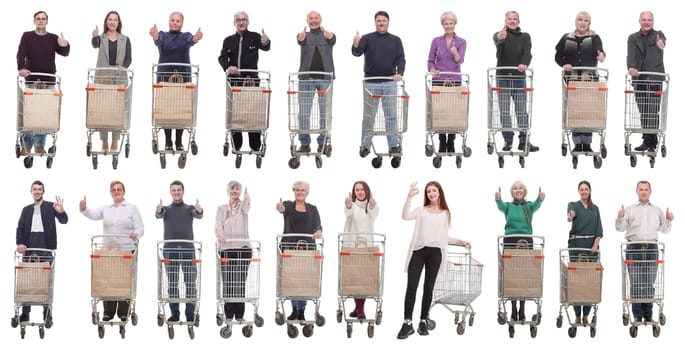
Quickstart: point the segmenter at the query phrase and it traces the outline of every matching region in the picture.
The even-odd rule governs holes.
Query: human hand
[[[501,200],[501,187],[498,187],[498,189],[496,193],[495,194],[495,200]]]
[[[134,241],[138,239],[138,234],[134,232],[130,232],[132,233],[129,233],[129,238]]]
[[[203,32],[202,34],[201,28],[198,28],[198,29],[194,35],[193,34],[192,41],[195,43],[199,42],[203,37]]]
[[[312,236],[315,239],[320,239],[322,236],[322,231],[320,230],[318,230],[314,232]]]
[[[674,217],[672,213],[672,211],[671,213],[668,207],[665,214],[665,216],[668,221],[672,221]]]
[[[231,75],[237,75],[239,72],[238,68],[235,66],[229,66],[227,70],[227,72]]]
[[[84,211],[86,208],[87,206],[86,197],[85,194],[83,198],[79,203],[79,207],[80,211]]]
[[[353,200],[353,196],[352,193],[348,193],[348,195],[345,199],[345,204],[346,208],[350,209],[352,205]]]
[[[25,253],[27,248],[26,245],[22,244],[21,244],[17,246],[16,251],[21,254],[23,254]]]
[[[629,75],[633,76],[634,77],[638,76],[638,70],[634,68],[629,68],[628,71]]]
[[[600,62],[604,62],[605,58],[605,56],[604,52],[603,52],[599,50],[597,50],[597,60]]]
[[[27,69],[20,69],[18,73],[19,75],[20,76],[25,78],[26,77],[30,75],[32,73]]]
[[[597,245],[598,244],[593,244],[593,246],[591,248],[591,252],[593,253],[597,253],[599,249]]]
[[[470,243],[466,241],[462,241],[463,246],[467,249],[469,250],[471,249],[471,245]]]
[[[333,38],[334,34],[331,32],[326,30],[321,26],[320,28],[322,32],[325,39],[330,40]]]
[[[156,213],[161,213],[163,209],[163,202],[161,198],[159,201],[159,202],[156,207]]]
[[[565,72],[571,72],[573,68],[574,67],[570,64],[564,64],[562,67]]]
[[[528,66],[524,64],[519,64],[518,67],[518,71],[520,72],[524,72],[526,71]]]
[[[58,196],[56,196],[55,199],[55,203],[53,204],[53,208],[59,213],[64,213],[63,200],[63,198]]]
[[[407,199],[410,199],[418,194],[419,194],[419,190],[416,188],[417,182],[412,182],[410,186],[410,188]]]
[[[376,206],[376,202],[374,198],[371,198],[369,201],[369,207],[370,209],[374,209]]]
[[[657,34],[656,37],[656,44],[658,48],[663,50],[665,46],[665,42],[661,38],[659,34]]]
[[[401,81],[403,78],[401,74],[394,74],[392,78],[393,78],[393,81]]]
[[[621,209],[619,211],[617,215],[618,218],[623,218],[625,214],[625,210],[623,205],[621,205]]]
[[[155,41],[159,39],[159,31],[155,23],[151,29],[150,29],[149,33],[150,35]]]
[[[68,42],[64,37],[63,33],[60,33],[60,36],[59,36],[57,41],[59,46],[61,47],[65,47],[68,46]]]
[[[507,36],[506,25],[504,25],[502,30],[499,33],[498,31],[497,38],[499,40],[504,40]]]
[[[262,44],[266,44],[269,40],[268,36],[267,35],[264,30],[265,29],[262,29],[261,36],[261,42]]]
[[[99,34],[98,26],[96,25],[95,29],[92,32],[92,37],[97,37]]]
[[[353,45],[356,49],[359,45],[360,39],[360,37],[358,30],[353,38]]]
[[[276,210],[281,213],[283,213],[285,211],[285,207],[283,203],[282,198],[279,198],[279,202],[276,205]]]
[[[454,61],[457,62],[461,59],[461,57],[459,53],[457,48],[454,46],[453,45],[450,49],[450,51],[454,58]]]
[[[245,187],[244,195],[243,197],[243,201],[244,201],[249,204],[250,202],[250,196],[247,190],[247,187]]]
[[[573,219],[574,219],[576,215],[575,211],[571,210],[570,210],[567,215],[567,218],[569,222],[573,221]]]
[[[306,36],[306,31],[307,27],[305,25],[304,28],[299,34],[298,32],[297,40],[300,42],[304,41]]]
[[[541,190],[541,187],[539,187],[539,189],[538,198],[543,201],[544,201],[545,197],[545,193]]]
[[[202,213],[203,211],[202,207],[199,202],[199,199],[196,199],[196,202],[194,206],[195,208],[198,213]]]

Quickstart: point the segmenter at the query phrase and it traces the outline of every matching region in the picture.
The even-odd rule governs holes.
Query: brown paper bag
[[[340,272],[339,289],[338,294],[341,296],[364,297],[380,297],[382,292],[381,288],[382,270],[381,261],[382,257],[379,253],[379,246],[351,246],[349,247],[342,247],[340,255]]]
[[[50,262],[20,262],[16,268],[15,304],[51,304],[52,295],[51,290],[51,267]]]
[[[96,250],[91,258],[91,297],[107,300],[120,299],[131,299],[134,293],[133,281],[134,273],[134,258],[133,253],[129,250]]]
[[[431,93],[431,109],[432,115],[430,128],[433,130],[462,132],[467,130],[468,126],[468,106],[469,98],[467,86],[456,86],[447,84],[443,86],[434,86],[430,89],[436,93]]]
[[[24,88],[22,111],[23,115],[19,131],[28,132],[55,132],[59,130],[60,124],[60,111],[61,95],[57,89],[53,88],[46,89],[36,88]]]
[[[520,298],[542,298],[542,284],[543,258],[541,250],[523,249],[503,249],[501,261],[502,265],[501,278],[502,280],[500,297],[513,299]]]
[[[320,250],[310,250],[286,249],[281,253],[280,270],[280,274],[278,277],[278,297],[283,298],[301,297],[306,298],[319,298],[321,293],[321,276],[322,256]]]
[[[232,98],[232,103],[229,110],[230,125],[229,128],[234,129],[263,130],[267,128],[267,124],[269,93],[265,92],[264,88],[257,86],[242,86],[234,89],[231,94]]]
[[[600,262],[569,262],[567,269],[567,288],[566,293],[568,304],[597,304],[601,302],[602,276],[603,269]]]
[[[153,118],[154,126],[164,128],[176,128],[195,127],[194,115],[195,107],[196,86],[191,83],[163,82],[157,84],[153,90],[154,95]]]
[[[99,84],[90,84],[87,88],[87,98],[86,127],[90,129],[116,129],[121,130],[128,129],[126,122],[126,92],[123,85]]]
[[[569,81],[568,86],[572,88],[566,90],[567,96],[566,127],[569,129],[581,129],[604,130],[606,125],[606,111],[607,95],[606,82],[584,81]]]

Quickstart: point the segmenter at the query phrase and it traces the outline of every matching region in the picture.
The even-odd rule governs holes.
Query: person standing
[[[532,45],[531,38],[528,33],[521,31],[519,15],[516,11],[508,11],[505,15],[505,26],[498,32],[494,33],[493,38],[496,47],[497,67],[516,67],[516,69],[497,69],[497,86],[502,89],[498,94],[500,122],[503,128],[512,128],[510,106],[513,98],[518,129],[529,129],[529,116],[527,112],[526,71],[531,63],[532,57],[531,49]],[[528,152],[537,152],[540,148],[527,141],[527,130],[520,130],[519,135],[519,141],[518,150],[525,151],[526,144],[528,144]],[[511,151],[513,143],[513,131],[502,131],[505,144],[502,149],[503,152]]]
[[[625,232],[625,238],[628,242],[626,249],[626,259],[634,261],[628,268],[630,283],[630,294],[632,298],[647,299],[652,299],[654,295],[654,284],[657,273],[655,262],[658,258],[658,232],[669,233],[672,227],[673,213],[667,208],[665,214],[660,208],[649,201],[652,192],[651,185],[648,181],[642,180],[637,183],[636,190],[638,202],[627,207],[621,206],[615,222],[615,227],[618,232]],[[636,322],[653,322],[652,313],[653,303],[632,303],[632,312]]]
[[[328,91],[331,84],[331,79],[335,79],[333,57],[333,47],[336,42],[335,34],[321,27],[321,14],[315,11],[307,13],[307,24],[309,28],[309,33],[306,26],[297,36],[297,42],[300,47],[300,63],[299,72],[326,72],[332,75],[314,74],[300,75],[298,100],[300,105],[299,114],[299,124],[301,130],[309,130],[314,99],[317,95],[318,106],[319,124],[318,130],[326,130],[326,120],[329,116],[326,104],[327,96],[317,94],[317,91]],[[298,152],[309,153],[310,149],[311,138],[309,134],[299,134],[300,147]],[[316,152],[321,153],[326,142],[326,134],[321,132],[317,138],[318,147]]]
[[[649,11],[645,11],[640,14],[639,21],[640,27],[639,31],[629,35],[627,45],[627,62],[628,74],[632,77],[636,103],[640,114],[640,121],[643,129],[652,129],[656,131],[642,134],[642,144],[636,147],[635,151],[644,151],[655,152],[659,142],[656,132],[659,127],[659,122],[661,102],[661,94],[657,93],[663,90],[662,85],[664,78],[658,75],[641,73],[665,73],[663,56],[666,43],[666,37],[664,33],[653,28],[654,22],[654,15]]]
[[[45,11],[39,11],[33,14],[35,30],[24,32],[20,40],[17,55],[17,63],[19,76],[23,77],[28,84],[34,83],[40,80],[47,83],[54,83],[55,79],[52,77],[41,75],[31,75],[33,73],[56,74],[56,65],[55,60],[56,54],[67,57],[70,52],[70,46],[68,41],[64,37],[63,32],[58,36],[55,34],[47,32],[48,16]],[[27,133],[22,136],[22,147],[20,151],[20,155],[26,155],[31,152],[32,147],[35,146],[35,152],[41,154],[46,153],[45,148],[46,134],[42,133]]]
[[[193,261],[196,257],[195,252],[193,225],[193,219],[202,219],[203,211],[198,199],[194,205],[188,205],[183,201],[184,185],[181,181],[175,180],[170,185],[170,193],[173,201],[170,205],[164,206],[161,199],[156,208],[155,217],[164,221],[164,241],[180,240],[184,242],[166,242],[163,246],[165,263],[165,268],[168,280],[168,291],[170,299],[179,298],[179,284],[180,278],[179,267],[183,274],[183,280],[185,287],[185,299],[192,299],[197,298],[197,268]],[[167,322],[180,322],[179,303],[170,301],[169,306],[172,313]],[[196,303],[186,303],[185,314],[187,322],[194,322],[196,313]]]
[[[241,86],[249,80],[251,84],[256,78],[258,86],[258,75],[255,71],[247,72],[241,72],[240,70],[258,70],[259,50],[269,51],[271,42],[263,28],[261,33],[252,32],[248,30],[249,20],[248,14],[243,11],[239,11],[234,14],[234,24],[236,29],[236,33],[225,38],[222,47],[218,61],[222,68],[227,74],[231,85],[237,86]],[[248,135],[250,147],[252,151],[259,151],[262,145],[261,132],[249,132]],[[240,150],[243,143],[243,137],[241,132],[232,132],[232,138],[233,144],[236,150]]]
[[[364,54],[364,78],[375,77],[389,77],[393,80],[367,80],[365,86],[372,94],[381,96],[380,100],[385,118],[385,129],[388,134],[387,139],[390,154],[401,154],[400,138],[395,134],[397,127],[397,82],[402,80],[406,62],[402,42],[400,38],[388,32],[389,20],[389,14],[385,11],[378,11],[374,16],[376,31],[364,35],[360,37],[358,31],[353,38],[352,51],[353,56],[358,57]],[[379,106],[379,99],[374,98],[370,119],[362,117],[362,135],[359,155],[364,158],[370,153],[372,135],[368,134],[373,128],[375,116]]]
[[[33,203],[23,208],[19,219],[16,231],[16,251],[21,254],[26,258],[30,256],[37,255],[40,261],[47,261],[52,263],[52,256],[43,250],[34,250],[37,249],[44,249],[53,250],[57,249],[57,237],[55,221],[65,225],[68,221],[68,216],[64,209],[62,197],[56,196],[54,203],[44,200],[43,196],[45,191],[44,185],[41,181],[37,180],[31,184],[31,194],[33,198]],[[30,315],[31,305],[22,305],[22,310],[19,321],[22,322],[29,322]],[[48,308],[45,304],[43,307],[43,319],[46,320],[48,315]]]

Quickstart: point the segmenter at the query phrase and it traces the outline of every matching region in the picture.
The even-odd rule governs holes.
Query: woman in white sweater
[[[346,218],[344,229],[344,233],[360,233],[353,239],[369,239],[370,235],[365,237],[364,233],[370,234],[374,233],[374,224],[379,212],[379,208],[372,194],[368,184],[364,181],[356,181],[353,185],[353,189],[345,199],[345,208],[344,210]],[[350,317],[362,320],[366,319],[364,310],[365,298],[355,298],[355,309],[350,313]]]
[[[409,247],[405,270],[408,274],[407,284],[404,307],[404,322],[398,334],[398,339],[405,339],[414,332],[412,324],[412,316],[419,281],[423,270],[425,270],[420,322],[418,328],[419,335],[428,335],[427,321],[432,300],[433,288],[440,269],[446,259],[448,244],[458,244],[470,249],[470,243],[448,236],[450,226],[451,216],[442,187],[437,181],[431,181],[425,185],[423,206],[410,210],[411,200],[420,192],[416,187],[416,182],[412,183],[403,210],[402,219],[407,220],[416,220],[413,236]]]

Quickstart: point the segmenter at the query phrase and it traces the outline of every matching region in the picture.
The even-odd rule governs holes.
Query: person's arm
[[[129,68],[132,62],[132,49],[131,42],[129,37],[127,37],[126,44],[125,54],[122,66],[125,68]]]
[[[397,70],[396,73],[400,75],[403,75],[405,70],[405,66],[406,62],[405,57],[403,46],[401,39],[397,36],[397,55],[395,59],[395,65]]]
[[[81,210],[82,214],[86,217],[92,220],[102,220],[103,218],[103,207],[93,208],[87,207],[83,210]]]
[[[329,45],[334,46],[337,41],[336,36],[334,33],[331,33],[332,37],[330,39],[326,39],[329,44]]]
[[[555,62],[561,67],[562,67],[566,64],[565,47],[566,39],[566,35],[563,35],[559,42],[557,44],[555,48],[556,53],[555,54]]]
[[[368,34],[360,37],[359,43],[357,47],[354,46],[354,43],[351,47],[351,51],[353,56],[358,57],[365,53],[368,43]]]
[[[429,72],[431,72],[436,69],[435,58],[436,60],[437,52],[437,40],[433,39],[430,46],[428,55],[427,66]]]
[[[368,209],[368,213],[370,217],[371,221],[371,222],[375,222],[376,218],[377,219],[379,212],[379,207],[376,201],[374,199],[373,203],[371,203],[369,204]]]
[[[195,205],[190,205],[189,204],[191,217],[193,217],[195,219],[201,219],[203,216],[204,212],[203,208],[199,205],[199,200],[197,200]]]
[[[531,202],[529,202],[530,204],[531,213],[533,213],[537,211],[541,206],[542,203],[544,199],[544,197],[538,196],[535,201]]]
[[[55,217],[61,225],[62,224],[66,224],[68,221],[68,216],[65,210],[64,210],[61,212],[55,210]]]
[[[156,38],[155,40],[153,36],[153,43],[156,44],[154,45],[161,49],[164,47],[164,39],[166,36],[166,32],[162,31],[160,31],[159,30],[157,40]]]
[[[496,199],[496,203],[498,210],[506,214],[508,210],[508,203],[506,203],[500,199]]]
[[[599,35],[594,35],[593,38],[592,42],[593,46],[593,54],[597,55],[598,62],[602,63],[605,59],[606,58],[606,54],[603,48],[603,44],[601,39]]]
[[[144,233],[144,225],[142,219],[138,210],[136,206],[132,206],[133,233],[132,231],[131,233],[132,235],[136,235],[137,239],[139,239],[143,237]]]
[[[60,46],[57,42],[59,36],[56,35],[55,37],[56,45],[56,53],[60,55],[65,57],[69,55],[70,51],[70,43],[68,43],[67,41],[66,46]]]
[[[223,42],[222,48],[220,54],[218,58],[218,61],[224,72],[227,70],[229,66],[229,62],[230,58],[229,59],[228,52],[229,38],[225,38]]]
[[[26,214],[27,215],[29,214],[25,212],[28,210],[24,207],[20,216],[17,227],[16,232],[16,244],[18,247],[22,245],[26,248],[26,245],[29,243],[27,238],[25,236],[25,232],[27,232],[31,228],[27,229],[24,224],[26,220],[24,219]]]
[[[671,230],[672,222],[665,216],[663,211],[659,210],[659,223],[660,223],[658,231],[659,231],[663,233],[669,233]],[[667,214],[669,211],[669,209],[667,209]]]
[[[225,237],[224,235],[225,233],[223,229],[223,219],[226,213],[222,210],[222,206],[221,205],[217,207],[217,208],[215,220],[215,230],[214,228],[215,233],[216,241],[219,245],[219,246],[223,245]]]
[[[459,60],[455,61],[457,65],[461,65],[464,61],[467,44],[466,40],[463,39],[457,43],[457,49],[459,56]]]
[[[19,71],[23,70],[27,68],[26,63],[26,59],[28,55],[28,47],[26,37],[27,33],[24,33],[21,38],[20,41],[17,53],[17,70]]]
[[[471,244],[467,241],[448,236],[448,243],[453,245],[457,245],[465,247],[465,248],[470,250],[471,248]]]
[[[313,218],[313,227],[314,231],[313,234],[313,238],[317,239],[322,237],[322,229],[320,216],[317,207],[313,205],[311,205],[312,212]]]
[[[522,64],[529,67],[532,60],[532,41],[530,35],[526,33],[525,36],[523,47],[523,53],[522,55],[520,64]]]
[[[622,204],[621,208],[618,213],[617,217],[615,221],[615,227],[616,231],[621,232],[625,232],[630,225],[630,217],[629,213],[631,206],[626,209],[625,209]]]
[[[162,201],[161,198],[158,206],[155,211],[155,217],[159,219],[165,218],[167,213],[167,207],[162,205]]]
[[[626,60],[627,69],[637,69],[637,61],[636,61],[638,46],[637,48],[638,43],[637,40],[639,40],[633,36],[635,35],[629,35],[627,42],[627,62]]]
[[[261,37],[258,33],[256,37],[259,44],[259,49],[263,50],[264,51],[269,51],[271,46],[271,42],[270,38],[267,37],[267,40],[264,42],[262,42]]]
[[[94,36],[96,37],[92,37],[91,42],[92,47],[96,49],[98,49],[100,45],[101,41],[100,36]]]

